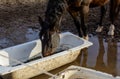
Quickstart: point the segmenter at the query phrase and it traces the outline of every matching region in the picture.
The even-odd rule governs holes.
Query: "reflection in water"
[[[113,75],[114,76],[118,75],[117,74],[116,68],[117,66],[116,67],[117,57],[117,43],[112,41],[112,39],[109,39],[107,43],[107,47],[108,45],[107,50],[107,65],[105,65],[104,61],[105,47],[104,49],[103,38],[100,36],[98,36],[99,46],[99,51],[96,62],[95,68],[96,70],[100,70],[104,72],[107,72]]]
[[[104,71],[105,72],[106,71],[106,67],[104,61],[103,57],[104,58],[105,51],[103,41],[103,37],[102,39],[99,35],[98,37],[99,46],[98,55],[96,61],[95,69],[98,70]]]
[[[73,65],[85,67],[87,67],[87,63],[88,53],[88,48],[85,48],[81,50],[80,53],[74,62],[70,63]]]
[[[94,48],[93,48],[91,53],[88,49],[90,48],[86,48],[82,50],[80,55],[78,57],[74,62],[74,65],[76,65],[84,67],[90,68],[104,72],[111,74],[114,76],[119,75],[118,73],[117,75],[117,42],[113,41],[113,38],[110,37],[108,41],[107,40],[106,45],[103,38],[101,35],[98,35],[98,42],[98,46],[97,45],[95,44],[94,43]],[[95,64],[95,65],[91,67],[90,65],[91,63],[93,64],[95,63],[92,63],[94,58],[95,61],[96,59]],[[91,58],[87,57],[91,54],[95,56],[89,57]],[[97,49],[98,54],[97,52],[96,54],[95,48],[96,49]],[[91,59],[92,61],[92,62],[90,61]],[[96,41],[95,39],[94,41]],[[98,47],[99,48],[98,49],[97,48]],[[95,54],[92,54],[93,53]]]
[[[83,54],[81,62],[81,66],[86,67],[87,67],[87,60],[88,52],[88,48],[86,48],[81,51],[82,56]]]
[[[107,59],[108,65],[107,63],[108,67],[107,65],[110,75],[111,74],[114,76],[118,75],[117,74],[116,68],[117,62],[117,43],[116,42],[112,42],[110,39],[108,42],[108,46]]]
[[[112,76],[118,75],[120,76],[120,52],[119,48],[120,49],[119,43],[111,41],[114,39],[110,39],[106,42],[103,41],[105,41],[102,36],[92,36],[90,39],[91,42],[93,42],[93,45],[88,48],[83,49],[75,61],[71,63],[65,65],[54,70],[53,70],[49,72],[55,74],[57,73],[72,65],[82,66],[85,67],[90,68],[101,71],[108,73],[114,75]],[[31,79],[47,79],[50,78],[45,75],[40,75]],[[118,47],[117,45],[118,43]]]
[[[85,49],[82,49],[79,55],[75,61],[74,62],[73,61],[74,65],[80,66],[87,67],[87,60],[88,52],[88,48],[83,48]]]

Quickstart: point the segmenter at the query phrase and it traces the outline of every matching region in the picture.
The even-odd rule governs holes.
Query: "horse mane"
[[[48,2],[47,9],[45,13],[45,22],[51,27],[48,27],[52,29],[56,27],[54,26],[59,26],[59,22],[61,17],[63,14],[65,10],[65,1],[63,0],[49,0]]]

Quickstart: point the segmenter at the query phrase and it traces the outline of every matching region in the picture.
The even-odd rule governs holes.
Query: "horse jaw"
[[[57,48],[59,47],[59,44],[60,44],[60,36],[59,36],[59,33],[55,32],[51,35],[51,38],[49,42],[48,41],[45,41],[46,39],[44,39],[42,43],[43,46],[42,46],[42,53],[44,57],[48,56],[53,54],[56,53]],[[48,42],[48,43],[47,42]],[[47,43],[47,44],[46,44]]]
[[[38,15],[38,20],[41,26],[43,26],[43,19],[39,16]]]

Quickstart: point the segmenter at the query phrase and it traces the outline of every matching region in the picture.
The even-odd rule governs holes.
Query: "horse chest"
[[[81,4],[81,0],[70,0],[67,2],[69,7],[72,7],[70,6],[75,7],[79,7]]]

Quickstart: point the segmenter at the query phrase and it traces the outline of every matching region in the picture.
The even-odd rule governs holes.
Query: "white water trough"
[[[49,71],[64,65],[69,63],[75,60],[80,53],[80,50],[84,48],[88,47],[92,45],[92,43],[81,38],[69,32],[65,32],[65,33],[60,34],[60,44],[58,48],[59,49],[63,48],[64,50],[64,51],[54,54],[53,55],[42,58],[40,58],[41,54],[41,41],[39,40],[37,40],[29,42],[15,46],[11,47],[1,50],[0,51],[0,75],[5,79],[26,79],[30,78],[34,76],[36,76],[43,73],[43,71]],[[22,62],[23,62],[23,64],[19,64]],[[34,58],[37,57],[37,59]]]
[[[71,66],[62,71],[57,74],[56,73],[57,78],[53,77],[49,78],[50,79],[120,79],[120,77],[119,76],[113,77],[112,75],[102,72],[91,69],[86,68],[78,66],[73,66],[75,65]]]

